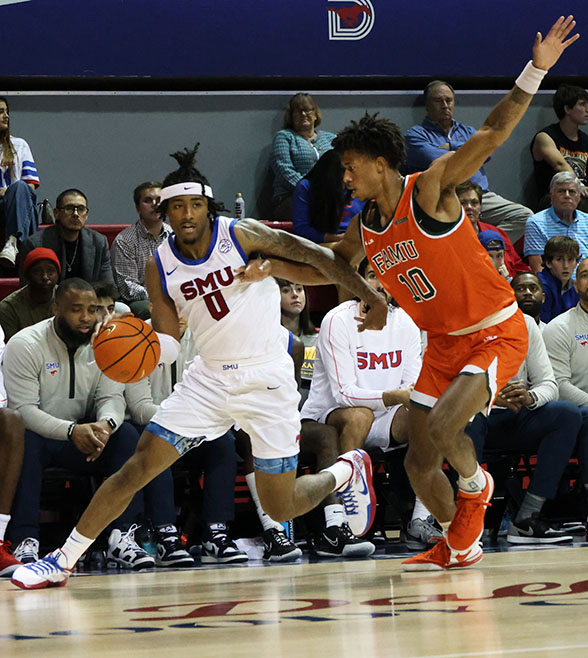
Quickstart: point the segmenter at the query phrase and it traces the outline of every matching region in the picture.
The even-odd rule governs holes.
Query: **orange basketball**
[[[96,337],[93,344],[96,363],[104,374],[113,380],[122,383],[130,383],[139,381],[150,375],[157,365],[160,357],[160,345],[158,337],[152,327],[139,318],[130,316],[112,320],[104,325]]]

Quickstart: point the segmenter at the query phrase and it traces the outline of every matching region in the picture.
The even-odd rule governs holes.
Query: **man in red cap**
[[[8,296],[0,302],[0,323],[5,334],[6,341],[23,328],[36,323],[53,315],[52,308],[55,288],[59,280],[61,267],[58,257],[52,249],[40,247],[29,252],[24,260],[23,269],[23,278],[27,281],[26,285]]]

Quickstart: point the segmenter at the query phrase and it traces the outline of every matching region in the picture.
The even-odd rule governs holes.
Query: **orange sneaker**
[[[459,491],[457,497],[457,511],[448,529],[447,542],[454,551],[462,552],[467,551],[477,543],[481,537],[484,529],[484,519],[486,508],[490,506],[490,501],[494,491],[494,482],[492,477],[487,471],[483,470],[486,481],[486,486],[481,492],[476,494]]]
[[[451,550],[445,538],[441,538],[434,547],[425,552],[410,558],[402,562],[402,566],[403,570],[408,572],[429,571],[437,571],[456,568],[465,568],[473,565],[481,560],[483,556],[483,551],[481,547],[478,543],[474,544],[469,550],[461,554]]]
[[[14,557],[9,547],[11,542],[7,541],[0,541],[0,577],[9,576],[19,567],[23,564]]]

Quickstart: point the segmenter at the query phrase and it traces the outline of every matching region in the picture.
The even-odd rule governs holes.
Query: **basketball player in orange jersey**
[[[402,563],[408,571],[435,570],[473,565],[483,557],[479,542],[483,529],[484,514],[493,493],[493,479],[478,465],[472,442],[463,432],[468,422],[477,412],[489,410],[498,391],[515,375],[527,352],[527,329],[509,284],[496,271],[464,213],[454,188],[472,176],[500,144],[504,143],[525,112],[545,73],[557,62],[561,54],[579,35],[566,39],[576,24],[571,17],[558,19],[544,39],[538,32],[533,49],[533,59],[525,68],[510,93],[494,108],[482,127],[457,151],[437,159],[427,170],[404,178],[398,170],[406,155],[402,135],[394,123],[367,115],[340,132],[332,144],[340,154],[345,171],[344,182],[360,200],[376,200],[365,207],[361,219],[354,219],[334,251],[351,263],[358,263],[365,253],[385,289],[429,336],[421,373],[411,395],[410,440],[405,466],[416,494],[444,527],[443,539],[429,550]],[[272,262],[272,274],[305,284],[325,282],[305,268]],[[441,469],[446,458],[459,474],[457,506],[450,483]]]
[[[223,206],[216,201],[210,184],[194,166],[195,149],[173,154],[181,167],[166,178],[161,191],[160,212],[168,217],[173,233],[158,248],[146,267],[146,283],[152,305],[152,324],[160,340],[162,363],[175,362],[180,348],[178,312],[186,318],[199,354],[187,367],[171,395],[163,401],[142,434],[135,454],[102,484],[64,545],[37,562],[16,569],[11,582],[25,590],[64,585],[77,561],[102,530],[127,507],[136,492],[191,448],[222,436],[235,422],[250,435],[257,488],[263,509],[276,521],[285,521],[311,510],[333,491],[339,492],[352,531],[357,535],[365,534],[374,518],[375,506],[369,455],[358,449],[345,453],[334,464],[316,474],[296,478],[299,433],[298,394],[292,361],[283,344],[280,316],[280,290],[273,279],[250,282],[235,273],[248,265],[251,254],[261,252],[311,263],[372,306],[372,313],[361,323],[364,328],[383,328],[387,311],[386,301],[345,262],[324,248],[281,231],[272,230],[251,219],[236,220],[222,215]]]

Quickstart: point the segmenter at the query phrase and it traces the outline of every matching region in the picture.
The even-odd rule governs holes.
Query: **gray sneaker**
[[[408,525],[406,530],[403,534],[403,538],[408,550],[421,551],[431,548],[442,536],[442,531],[437,527],[434,516],[430,515],[425,519],[415,518]]]
[[[14,558],[23,564],[27,564],[37,562],[39,559],[39,542],[37,539],[29,537],[22,540],[14,550],[13,552]]]

